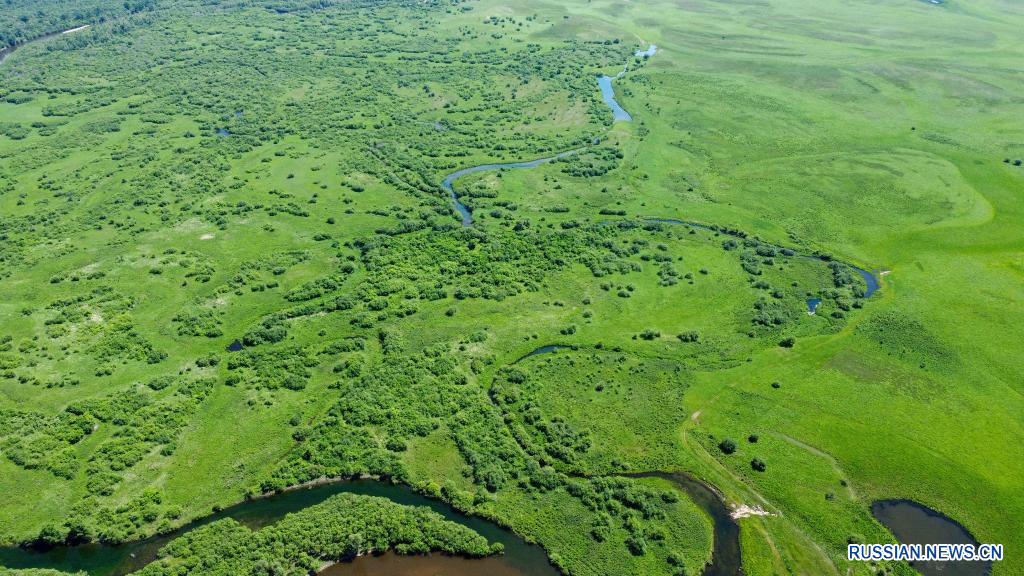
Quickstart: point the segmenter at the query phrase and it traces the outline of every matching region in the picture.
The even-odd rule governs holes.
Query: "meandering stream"
[[[848,266],[864,279],[866,286],[863,298],[868,298],[880,288],[879,278],[874,273],[859,267],[853,264],[814,254],[793,252],[798,257],[826,262],[835,261]],[[651,218],[642,220],[640,222],[679,225],[702,230],[716,232],[722,232],[714,226],[672,218]],[[813,306],[808,300],[809,311],[813,313],[820,302],[820,298]],[[619,221],[606,221],[601,224],[614,224]],[[784,247],[777,245],[772,245],[781,251]]]
[[[614,121],[631,121],[632,117],[618,102],[615,98],[613,81],[622,77],[628,70],[628,64],[615,76],[602,75],[598,77],[598,85],[605,104],[612,110]],[[649,58],[657,52],[657,46],[652,44],[645,50],[638,50],[633,54],[637,57]]]
[[[471,211],[467,206],[460,201],[453,184],[458,179],[468,174],[484,171],[520,168],[532,168],[571,155],[578,153],[581,149],[574,149],[557,154],[553,156],[527,161],[485,164],[462,169],[446,175],[441,184],[449,194],[462,220],[462,225],[468,227],[473,223]],[[620,78],[628,71],[628,63],[621,72],[613,77],[602,75],[596,79],[603,99],[612,111],[615,121],[631,121],[632,117],[621,106],[615,99],[612,84],[613,80]],[[635,57],[651,57],[657,52],[657,46],[652,44],[645,50],[636,50]]]
[[[447,190],[455,205],[456,209],[462,217],[462,224],[467,227],[472,225],[472,217],[471,210],[460,201],[453,185],[454,181],[468,174],[484,171],[521,168],[532,168],[579,152],[579,149],[562,152],[553,156],[527,161],[485,164],[462,169],[447,175],[441,185]]]
[[[597,80],[604,102],[608,105],[612,112],[615,121],[632,121],[631,115],[619,104],[614,95],[613,80],[621,77],[625,70],[618,75],[614,77],[605,75],[599,76]]]

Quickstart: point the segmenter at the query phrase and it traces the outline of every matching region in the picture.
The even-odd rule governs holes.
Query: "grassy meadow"
[[[245,499],[323,477],[385,476],[503,525],[542,547],[566,574],[700,574],[711,554],[712,521],[669,482],[620,475],[656,471],[685,471],[718,489],[728,505],[764,512],[739,519],[744,574],[915,574],[907,564],[847,562],[846,543],[896,541],[870,514],[873,500],[914,499],[959,521],[981,542],[1006,545],[994,576],[1022,574],[1024,363],[1024,166],[1024,104],[1020,97],[1024,7],[1010,0],[686,1],[229,2],[158,1],[131,9],[112,6],[90,29],[25,45],[0,64],[0,542],[135,541]],[[547,157],[573,148],[579,153],[535,168],[478,172],[454,183],[475,224],[464,229],[441,180],[461,167]],[[594,80],[628,65],[615,96],[634,120],[614,123]],[[852,265],[876,272],[883,287],[868,299]],[[32,21],[0,38],[21,38],[43,24]],[[564,347],[524,358],[546,344]],[[653,42],[654,57],[633,56]],[[308,557],[286,567],[302,574]]]

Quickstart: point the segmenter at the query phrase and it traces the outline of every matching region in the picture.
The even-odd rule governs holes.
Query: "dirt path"
[[[851,483],[844,472],[837,459],[830,454],[820,449],[785,434],[780,433],[776,433],[780,438],[793,445],[809,452],[814,455],[827,460],[833,469],[846,483],[847,493],[851,500],[857,500],[857,495]]]

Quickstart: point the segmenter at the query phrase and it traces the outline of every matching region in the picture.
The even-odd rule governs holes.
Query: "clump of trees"
[[[185,336],[204,336],[208,338],[214,338],[224,335],[220,327],[221,321],[211,309],[201,308],[179,313],[171,320],[177,324],[177,334]]]
[[[173,453],[177,437],[215,385],[213,378],[181,380],[167,375],[150,380],[146,387],[136,386],[105,396],[70,404],[62,414],[50,417],[30,412],[6,411],[0,414],[0,450],[12,462],[27,469],[46,469],[61,479],[74,479],[84,472],[86,488],[91,495],[70,507],[62,523],[45,525],[37,539],[39,544],[75,543],[93,540],[117,543],[140,537],[159,527],[168,527],[176,517],[175,507],[165,506],[159,491],[147,490],[134,500],[114,505],[101,505],[95,498],[110,495],[128,472],[156,447],[160,447],[162,456]],[[74,446],[102,427],[110,427],[114,432],[95,449],[84,464]],[[163,392],[169,389],[174,391],[157,397],[155,391]]]
[[[229,374],[225,382],[229,385],[245,384],[250,387],[272,390],[282,388],[293,390],[300,390],[304,389],[311,375],[310,369],[318,365],[320,361],[310,349],[298,346],[284,346],[286,347],[246,349],[230,356],[226,364]]]
[[[654,340],[661,337],[661,333],[659,330],[653,329],[645,329],[640,333],[640,337],[644,340]]]
[[[593,177],[602,176],[616,168],[623,157],[622,151],[612,146],[599,146],[587,148],[584,152],[563,157],[559,161],[562,165],[561,171],[566,174],[579,177]]]
[[[699,341],[700,337],[698,331],[686,331],[676,335],[680,342],[687,343],[694,343]]]

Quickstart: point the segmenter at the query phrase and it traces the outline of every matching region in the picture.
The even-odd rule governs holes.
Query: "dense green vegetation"
[[[160,551],[160,558],[145,567],[141,574],[299,574],[314,572],[326,563],[350,560],[360,555],[389,550],[402,554],[422,554],[431,552],[478,557],[502,552],[502,544],[489,545],[485,539],[467,528],[445,520],[437,513],[425,508],[398,505],[384,498],[340,494],[290,515],[275,524],[253,531],[229,517],[191,530],[173,540]],[[22,576],[44,576],[63,572],[30,569],[11,571],[0,569],[0,573]]]
[[[105,22],[111,19],[139,13],[153,8],[156,4],[154,0],[137,0],[121,3],[104,0],[61,0],[51,1],[29,0],[4,0],[3,8],[0,12],[0,49],[21,44],[54,32],[58,32],[94,23]]]
[[[466,528],[444,520],[431,510],[401,506],[381,498],[343,494],[289,516],[275,524],[254,532],[229,519],[222,520],[186,533],[163,549],[163,557],[138,573],[145,575],[174,575],[199,573],[222,574],[290,574],[316,570],[327,561],[350,559],[361,554],[391,549],[403,554],[425,553],[430,551],[477,556],[500,552],[500,548],[489,547],[485,539]]]
[[[233,502],[324,478],[381,475],[510,528],[543,546],[556,566],[568,574],[698,574],[711,555],[711,522],[685,494],[665,480],[621,476],[644,471],[688,471],[718,488],[733,509],[745,504],[768,513],[739,519],[745,574],[912,574],[908,565],[847,563],[845,543],[893,541],[868,508],[875,498],[912,498],[947,513],[985,542],[1006,543],[1008,554],[994,574],[1020,574],[1021,461],[1009,449],[1021,442],[1022,245],[1018,200],[1024,174],[1013,161],[1024,149],[1018,89],[1020,7],[1000,0],[948,4],[775,0],[754,6],[700,0],[684,3],[430,1],[48,2],[9,0],[0,13],[0,43],[8,45],[89,22],[90,28],[24,45],[0,64],[0,536],[8,544],[122,543],[171,530]],[[224,519],[177,538],[144,573],[299,573],[367,551],[491,553],[483,539],[432,514],[376,499],[346,495],[254,531]],[[530,169],[475,172],[454,183],[475,224],[464,228],[441,179],[465,166],[548,157],[568,149],[579,152]],[[634,121],[614,123],[594,81],[629,65],[615,93]],[[873,297],[852,265],[889,272]],[[633,56],[652,41],[660,47],[654,57]]]

